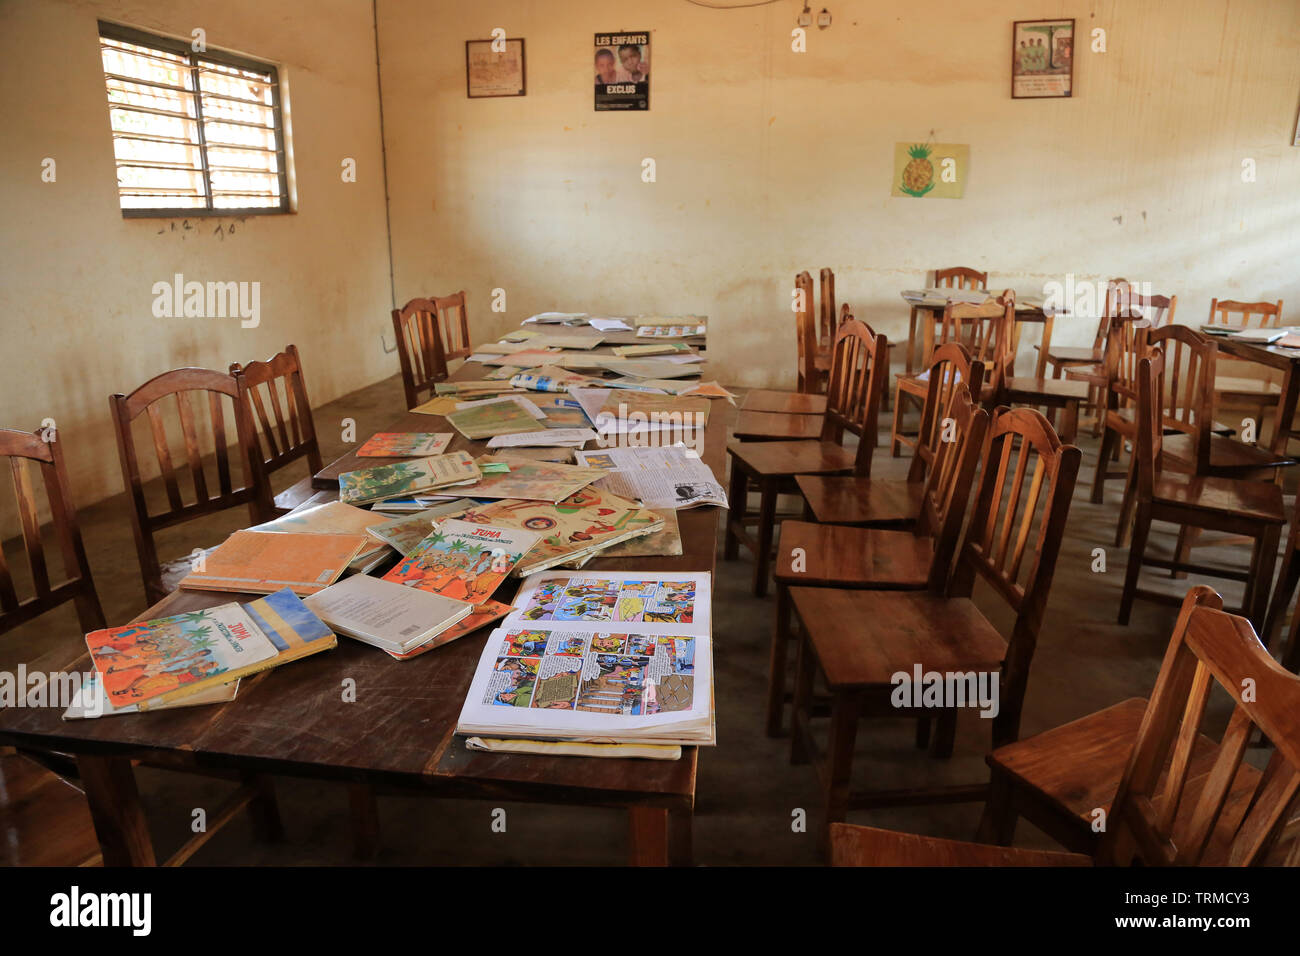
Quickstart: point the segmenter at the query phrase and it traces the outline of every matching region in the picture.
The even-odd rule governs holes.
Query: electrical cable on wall
[[[741,9],[759,7],[781,2],[783,0],[754,0],[752,2],[733,4],[716,4],[703,2],[703,0],[686,0],[688,3],[708,9],[721,10]]]

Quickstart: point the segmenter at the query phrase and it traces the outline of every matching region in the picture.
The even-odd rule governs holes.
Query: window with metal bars
[[[100,21],[99,30],[122,214],[126,217],[219,216],[290,212],[278,72],[274,66],[216,50],[194,51],[190,43]]]

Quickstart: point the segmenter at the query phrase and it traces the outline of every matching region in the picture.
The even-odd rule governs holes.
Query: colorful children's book
[[[487,640],[458,721],[457,733],[606,743],[713,744],[716,738],[713,709],[709,574],[550,572],[529,577],[517,595],[512,614]]]
[[[481,468],[488,468],[494,465],[507,464],[509,472],[485,474],[478,482],[456,489],[467,497],[476,498],[503,499],[513,498],[557,502],[575,493],[588,484],[606,476],[605,469],[580,467],[513,457],[508,453],[493,456],[485,455],[478,459]]]
[[[590,377],[573,371],[553,366],[543,366],[516,372],[509,380],[511,385],[521,388],[540,392],[567,393],[568,387],[574,384],[590,384]]]
[[[435,638],[470,614],[474,605],[367,575],[354,575],[310,597],[306,603],[310,609],[342,634],[392,653],[405,653]]]
[[[475,606],[466,617],[425,643],[401,653],[386,651],[396,660],[409,660],[486,626],[510,613],[512,609],[510,605],[491,600],[487,600]]]
[[[461,408],[446,416],[447,421],[468,439],[474,440],[490,438],[497,435],[543,430],[547,426],[522,405],[507,398],[503,400]]]
[[[526,554],[512,574],[517,577],[555,566],[620,542],[658,531],[663,527],[663,519],[653,511],[640,508],[633,501],[588,485],[578,492],[555,504],[540,501],[508,500],[474,507],[455,517],[459,520],[496,527],[512,527],[541,533],[543,537]]]
[[[239,592],[270,593],[286,587],[301,595],[311,594],[326,587],[338,578],[363,548],[373,547],[373,539],[364,534],[312,534],[242,530],[234,533],[223,543],[204,556],[201,563],[179,583],[182,588]]]
[[[478,478],[481,474],[468,452],[461,451],[443,455],[391,463],[339,474],[340,500],[352,504],[362,504],[399,496],[406,497]]]
[[[140,705],[128,704],[115,708],[111,704],[102,679],[97,671],[91,671],[88,678],[80,686],[62,716],[63,720],[94,719],[105,716],[142,712]],[[229,683],[221,684],[179,697],[169,704],[155,704],[150,710],[172,709],[228,702],[236,698],[240,684],[239,679]]]
[[[356,453],[358,457],[425,457],[442,455],[454,436],[450,433],[392,432],[381,432],[374,435],[359,448]]]
[[[172,703],[208,689],[334,647],[338,643],[334,634],[287,588],[244,606],[234,603],[88,633],[85,639],[94,665],[103,682],[111,707],[137,706],[141,711]]]
[[[473,501],[461,498],[439,504],[412,514],[385,521],[367,529],[368,533],[384,542],[403,555],[407,555],[432,532],[434,523],[437,518],[460,513],[474,505]]]
[[[515,528],[486,526],[452,519],[446,519],[408,555],[401,560],[383,579],[477,605],[488,599],[540,537],[539,533]]]

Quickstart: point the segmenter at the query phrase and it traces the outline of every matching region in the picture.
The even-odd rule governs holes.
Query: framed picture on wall
[[[479,40],[466,40],[467,97],[472,98],[518,96],[526,95],[524,39]]]
[[[1012,98],[1037,98],[1070,97],[1072,93],[1074,19],[1013,21],[1012,62]]]

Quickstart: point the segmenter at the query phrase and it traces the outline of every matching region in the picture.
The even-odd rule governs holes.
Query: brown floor
[[[694,834],[697,864],[819,864],[819,798],[811,768],[788,764],[789,739],[768,739],[761,730],[773,601],[750,595],[751,563],[719,561],[714,588],[718,746],[701,753]],[[1173,608],[1138,601],[1129,627],[1114,624],[1127,551],[1112,547],[1121,481],[1109,481],[1106,503],[1099,506],[1087,502],[1097,442],[1084,436],[1084,461],[1029,688],[1022,733],[1033,734],[1131,696],[1146,696],[1154,681],[1175,615]],[[506,833],[492,831],[492,805],[484,802],[381,798],[382,864],[611,864],[625,859],[625,820],[612,810],[507,804]],[[350,834],[345,790],[320,783],[280,780],[276,785],[286,832],[282,843],[256,843],[246,818],[237,819],[198,852],[190,865],[350,864]],[[988,726],[972,714],[961,721],[953,758],[937,762],[913,748],[911,723],[899,720],[865,725],[859,735],[856,786],[886,789],[910,785],[982,781]],[[106,615],[111,622],[125,621],[145,608],[125,500],[122,496],[81,510],[83,532]],[[146,769],[137,772],[158,855],[164,859],[188,837],[193,808],[217,806],[230,784]],[[403,405],[400,381],[395,377],[329,403],[314,414],[326,462],[342,453],[345,420],[354,419],[357,437],[376,431]],[[978,805],[883,810],[852,815],[851,821],[960,839],[974,836]],[[76,646],[80,630],[70,606],[0,640],[0,668]],[[230,512],[174,530],[159,549],[165,559],[218,543],[230,531],[247,524],[246,512]],[[0,801],[0,844],[33,839],[31,816],[18,816]],[[1245,547],[1207,547],[1196,550],[1198,560],[1222,561],[1244,568],[1249,557]],[[883,444],[876,457],[879,477],[904,477],[908,459],[890,459]],[[1007,620],[987,591],[977,590],[976,601],[1005,633]],[[1181,595],[1190,584],[1150,571],[1143,581]],[[1053,842],[1022,824],[1017,843],[1051,849]],[[1154,534],[1152,548],[1171,552],[1174,534]],[[808,811],[807,832],[793,832],[792,819],[799,808]],[[1239,602],[1240,584],[1222,581],[1227,604]],[[1106,572],[1091,571],[1096,546],[1106,549]],[[277,491],[301,476],[295,471],[276,480]],[[73,814],[59,826],[85,826],[85,817]],[[14,854],[0,854],[0,863],[14,863]],[[0,776],[0,799],[8,780]]]

